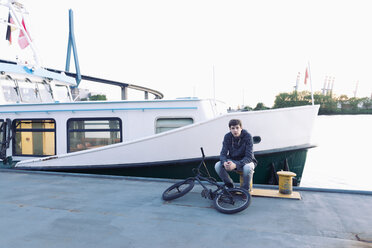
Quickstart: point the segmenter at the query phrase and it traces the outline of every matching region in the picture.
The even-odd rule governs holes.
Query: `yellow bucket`
[[[292,177],[297,175],[295,173],[287,171],[279,171],[277,173],[279,177],[279,192],[282,194],[292,194]]]

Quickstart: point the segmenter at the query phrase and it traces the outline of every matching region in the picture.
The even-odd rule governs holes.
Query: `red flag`
[[[12,44],[11,32],[12,32],[14,28],[9,25],[7,26],[6,39],[7,40],[9,41],[9,44]],[[8,19],[8,23],[14,24],[13,18],[11,16],[9,12]]]
[[[29,43],[23,31],[21,30],[20,29],[19,38],[18,36],[18,41],[19,45],[21,48],[22,49],[26,48],[29,44]],[[25,26],[24,20],[22,17],[22,25],[24,29],[28,35],[30,37]]]
[[[306,67],[305,75],[304,84],[306,85],[307,84],[307,80],[309,77],[308,73],[308,69]]]

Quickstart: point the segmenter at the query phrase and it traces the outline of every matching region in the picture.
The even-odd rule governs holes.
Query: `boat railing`
[[[91,76],[83,75],[81,75],[81,79],[93,82],[111,85],[117,86],[121,88],[121,99],[124,100],[128,100],[128,98],[127,89],[131,89],[140,91],[144,92],[145,97],[143,98],[148,99],[148,94],[152,94],[153,95],[155,99],[161,99],[165,96],[162,93],[156,90],[149,88],[133,84],[126,83],[112,80],[104,79]],[[72,77],[76,77],[76,73],[63,71],[54,69],[46,68],[44,68],[52,72],[60,73],[64,73],[68,76]]]

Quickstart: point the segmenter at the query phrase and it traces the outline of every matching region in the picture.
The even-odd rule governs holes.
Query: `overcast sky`
[[[59,1],[25,0],[24,3],[29,12],[26,24],[39,51],[43,66],[61,69],[65,67],[68,32],[68,9],[73,9],[75,21],[75,35],[82,74],[106,78],[144,86],[159,90],[168,98],[195,96],[202,98],[218,98],[233,107],[244,104],[254,107],[257,102],[263,102],[268,106],[272,106],[276,95],[281,92],[289,92],[293,90],[298,72],[301,73],[299,90],[311,89],[303,84],[305,69],[310,62],[313,91],[320,91],[324,84],[325,76],[334,77],[334,93],[352,96],[359,80],[357,97],[371,96],[372,90],[372,27],[372,15],[369,1],[329,1],[275,0],[247,1],[190,0],[184,1],[169,0],[103,1],[83,1],[71,0]],[[5,39],[5,30],[2,26],[0,30],[4,38],[0,43],[1,55],[10,47]],[[213,84],[213,67],[215,79]]]

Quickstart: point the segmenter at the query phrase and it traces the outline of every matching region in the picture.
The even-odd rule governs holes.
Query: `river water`
[[[313,143],[317,144],[318,146],[309,150],[305,167],[301,183],[301,186],[306,187],[328,188],[339,189],[368,190],[372,192],[372,115],[338,115],[334,116],[318,116],[313,131]]]

